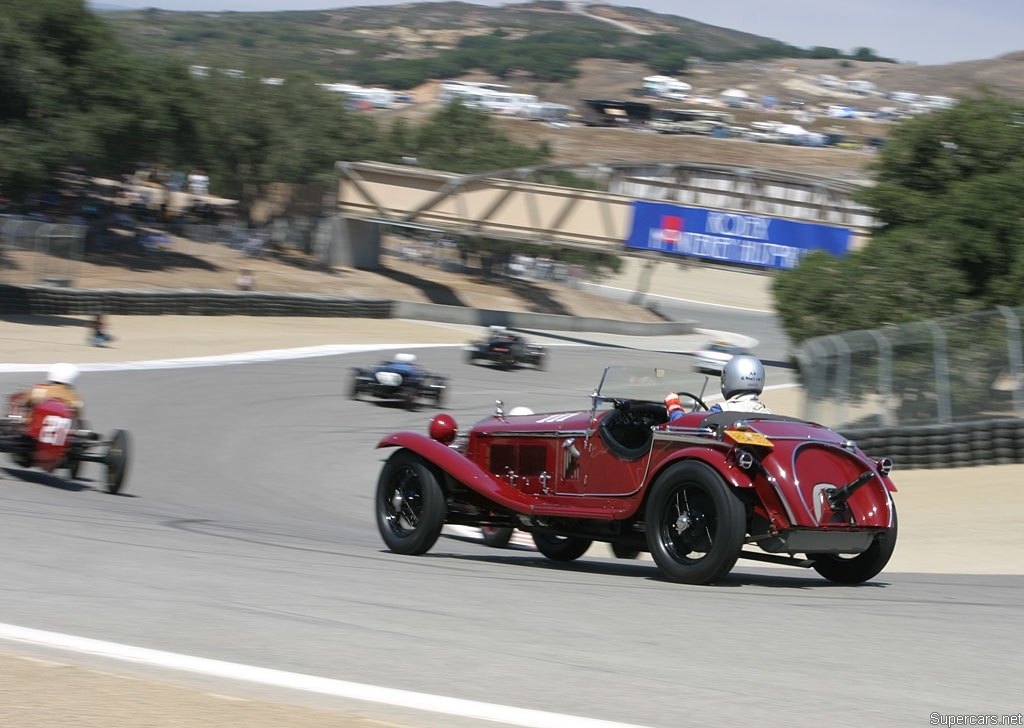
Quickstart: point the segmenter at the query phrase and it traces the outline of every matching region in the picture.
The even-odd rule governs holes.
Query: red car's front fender
[[[521,492],[502,482],[457,451],[427,436],[411,432],[399,432],[387,436],[378,443],[377,448],[396,447],[406,448],[432,463],[456,480],[500,505],[519,512],[529,513],[539,502],[536,497]]]

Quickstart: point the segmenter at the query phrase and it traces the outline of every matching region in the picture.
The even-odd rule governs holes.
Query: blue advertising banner
[[[633,225],[625,247],[693,256],[725,262],[771,268],[794,268],[801,257],[812,250],[821,249],[840,257],[849,251],[851,231],[845,228],[751,214],[685,207],[663,203],[636,201],[634,205]]]

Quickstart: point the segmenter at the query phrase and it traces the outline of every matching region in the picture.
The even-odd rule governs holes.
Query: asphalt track
[[[124,496],[105,494],[98,466],[87,465],[76,483],[6,464],[0,471],[0,636],[11,626],[325,679],[350,690],[310,692],[165,669],[137,658],[108,660],[97,645],[68,654],[19,640],[0,642],[1,649],[139,679],[128,684],[111,674],[97,700],[113,715],[120,693],[145,693],[152,679],[221,694],[327,711],[322,725],[349,726],[349,715],[422,728],[492,725],[598,726],[597,720],[658,728],[707,725],[898,726],[933,724],[931,714],[1016,714],[1024,710],[1023,575],[886,572],[870,584],[855,588],[832,585],[811,572],[740,564],[721,585],[698,587],[663,582],[651,561],[617,561],[597,551],[572,564],[556,564],[527,549],[496,550],[448,536],[424,557],[402,557],[385,551],[373,523],[371,498],[384,453],[373,447],[381,436],[398,429],[423,430],[434,410],[411,413],[385,403],[347,399],[348,366],[376,361],[381,354],[366,352],[225,366],[91,371],[84,382],[92,421],[100,429],[125,428],[133,434],[133,460]],[[504,371],[466,364],[457,346],[418,349],[421,363],[453,377],[447,409],[465,427],[492,411],[495,398],[541,410],[583,407],[604,363],[652,363],[652,353],[566,342],[553,350],[549,371]],[[454,710],[409,710],[374,701],[382,687],[435,697],[433,707],[469,706],[492,720],[470,719]],[[0,686],[0,724],[31,724]],[[172,708],[161,722],[107,721],[107,725],[221,725],[181,721]],[[3,373],[0,390],[9,393],[26,382],[22,373]],[[949,548],[956,549],[958,523],[949,523]]]

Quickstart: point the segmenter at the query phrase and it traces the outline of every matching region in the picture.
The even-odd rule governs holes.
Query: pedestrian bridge
[[[350,260],[334,258],[333,263],[355,265],[377,255],[382,227],[421,229],[457,236],[484,237],[622,254],[631,229],[637,201],[658,202],[752,216],[784,219],[848,228],[852,233],[852,247],[860,246],[875,223],[869,209],[854,202],[851,196],[860,185],[850,182],[764,169],[681,162],[617,162],[549,165],[467,175],[428,170],[417,166],[364,162],[339,162],[336,166],[339,177],[337,204],[342,245],[331,245]]]

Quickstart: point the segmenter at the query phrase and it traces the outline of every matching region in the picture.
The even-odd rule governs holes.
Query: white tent
[[[750,98],[749,94],[741,89],[735,88],[731,88],[721,92],[720,96],[724,99],[745,100]]]

